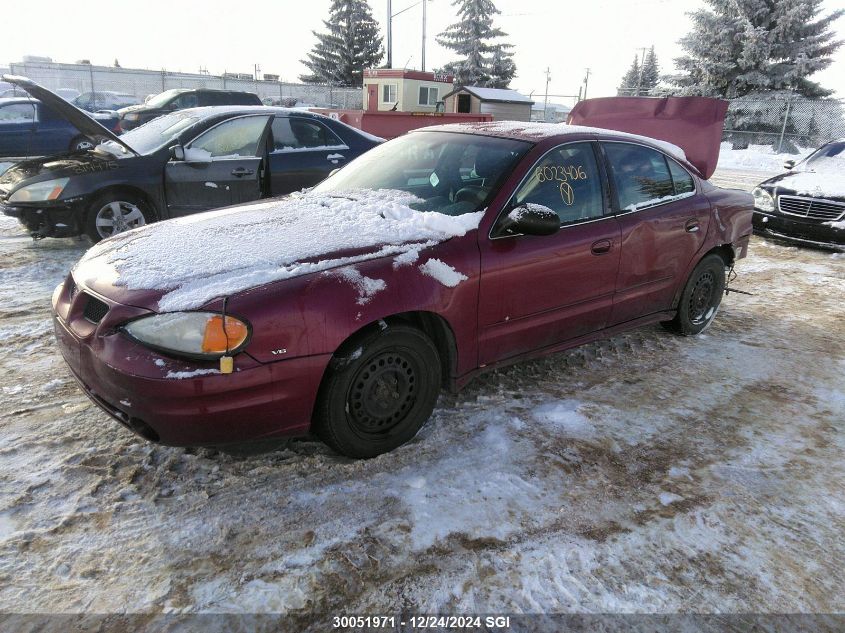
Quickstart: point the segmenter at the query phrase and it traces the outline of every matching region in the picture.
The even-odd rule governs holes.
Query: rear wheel
[[[98,197],[90,206],[86,218],[86,234],[95,243],[112,236],[144,225],[154,220],[154,216],[147,203],[136,195],[119,192],[115,192]]]
[[[409,326],[397,326],[364,335],[344,346],[343,355],[337,355],[323,385],[315,414],[314,425],[317,436],[337,451],[352,458],[370,458],[389,451],[412,439],[430,416],[438,397],[441,381],[441,365],[436,347],[425,334]]]
[[[701,260],[691,274],[682,293],[676,316],[673,320],[662,323],[669,330],[685,336],[698,334],[708,327],[715,317],[724,294],[725,284],[725,262],[717,255],[708,255]]]

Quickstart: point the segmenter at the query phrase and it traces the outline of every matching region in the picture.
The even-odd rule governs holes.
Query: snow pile
[[[452,288],[456,287],[460,282],[468,279],[467,276],[457,271],[449,265],[438,259],[430,259],[424,264],[419,266],[419,270],[424,274],[433,278],[445,286]]]
[[[802,148],[800,154],[776,153],[770,145],[749,145],[747,149],[733,149],[732,144],[728,142],[722,142],[720,149],[718,164],[718,169],[743,169],[756,171],[776,173],[785,170],[783,165],[786,160],[794,160],[798,162],[814,151],[814,148]]]
[[[462,235],[478,227],[483,211],[454,217],[438,213],[417,211],[408,206],[420,200],[408,192],[381,190],[352,192],[343,195],[297,194],[287,198],[189,216],[150,225],[118,235],[93,247],[74,268],[74,277],[80,282],[97,279],[130,289],[167,290],[159,302],[159,309],[165,312],[197,308],[216,298],[275,281],[377,258],[400,254]]]
[[[338,274],[356,288],[359,294],[357,305],[363,305],[369,302],[375,294],[385,289],[388,286],[384,280],[368,278],[363,275],[355,267],[348,267],[341,270]]]
[[[514,222],[519,222],[523,217],[526,212],[532,212],[539,215],[543,215],[558,216],[553,210],[546,206],[534,203],[527,203],[515,208],[507,215],[508,219]]]
[[[562,433],[566,436],[581,439],[588,439],[596,435],[596,430],[592,423],[580,412],[581,403],[574,400],[564,400],[549,403],[538,406],[532,412],[533,417],[538,421],[553,427],[558,434]]]

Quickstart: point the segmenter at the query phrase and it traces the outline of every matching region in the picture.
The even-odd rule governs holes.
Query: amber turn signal
[[[248,328],[242,321],[230,316],[225,316],[225,329],[223,315],[214,315],[209,318],[206,325],[202,343],[202,352],[210,354],[224,353],[237,348],[244,343],[248,335]]]

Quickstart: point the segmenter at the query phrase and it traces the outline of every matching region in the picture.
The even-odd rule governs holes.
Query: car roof
[[[25,96],[19,97],[6,97],[0,98],[0,105],[5,105],[15,103],[37,103],[38,100]]]
[[[331,118],[317,113],[276,106],[272,106],[256,105],[252,106],[244,105],[222,105],[220,106],[207,106],[185,109],[176,111],[182,113],[195,113],[204,117],[227,114],[276,114],[288,116],[293,112],[297,114],[303,114],[312,118],[325,120]]]
[[[672,143],[645,136],[601,128],[557,123],[506,121],[495,121],[491,122],[457,123],[415,129],[410,133],[423,133],[433,131],[442,131],[464,133],[526,141],[536,143],[548,139],[562,140],[568,137],[578,135],[600,135],[602,139],[615,140],[625,140],[643,143],[658,149],[683,162],[689,163],[682,149]]]

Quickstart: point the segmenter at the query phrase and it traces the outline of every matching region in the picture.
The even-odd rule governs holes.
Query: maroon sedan
[[[657,321],[681,335],[698,334],[713,321],[725,287],[726,270],[746,254],[754,202],[748,193],[718,189],[706,181],[713,163],[691,164],[678,148],[652,139],[605,130],[559,125],[495,123],[421,129],[375,148],[306,193],[159,223],[121,234],[92,248],[54,293],[55,329],[62,353],[86,394],[115,419],[148,440],[174,445],[216,445],[315,433],[338,451],[353,457],[374,457],[411,439],[430,416],[441,388],[458,390],[481,371],[572,347]]]

